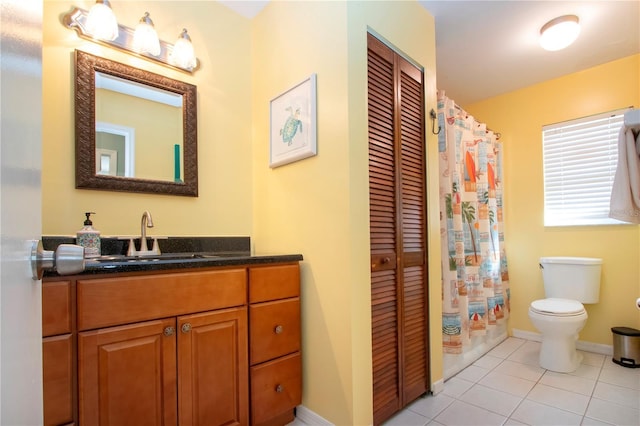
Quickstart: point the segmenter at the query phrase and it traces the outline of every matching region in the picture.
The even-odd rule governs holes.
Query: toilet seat
[[[582,315],[585,311],[584,306],[578,301],[569,299],[553,298],[546,299],[542,299],[533,301],[530,306],[530,310],[537,314],[558,317],[566,317]]]

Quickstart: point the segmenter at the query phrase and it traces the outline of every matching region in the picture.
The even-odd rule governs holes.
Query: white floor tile
[[[430,419],[434,418],[453,402],[456,398],[440,393],[439,394],[418,399],[408,407],[408,409]]]
[[[637,390],[640,390],[640,369],[633,369],[616,365],[614,364],[615,367],[611,368],[603,368],[599,377],[599,381]]]
[[[584,415],[590,400],[588,396],[556,388],[541,384],[537,384],[527,396],[526,399],[547,405],[577,414]]]
[[[581,426],[611,426],[611,424],[610,423],[602,422],[598,420],[590,418],[585,416],[582,421]]]
[[[593,380],[597,380],[601,370],[601,367],[592,366],[582,363],[578,368],[578,369],[568,374],[589,379]]]
[[[484,355],[484,356],[475,361],[473,365],[491,370],[502,362],[503,362],[504,358],[492,356],[490,355]]]
[[[582,395],[591,396],[595,385],[596,381],[592,379],[588,379],[563,373],[559,373],[548,371],[540,378],[540,383],[557,388],[582,394]]]
[[[510,337],[504,341],[488,352],[488,356],[489,355],[500,358],[506,358],[526,342],[526,340],[512,337]]]
[[[587,409],[586,416],[598,420],[616,425],[625,426],[636,426],[640,425],[640,410],[630,408],[595,398],[592,398]]]
[[[462,395],[459,400],[504,416],[509,416],[523,399],[508,393],[493,389],[480,385],[475,385]]]
[[[481,408],[459,401],[455,401],[441,413],[434,420],[444,425],[451,426],[480,425],[486,426],[497,425],[501,425],[506,421],[506,417],[497,414]]]
[[[390,419],[383,423],[384,426],[425,426],[429,423],[429,419],[416,413],[409,410],[403,410],[394,416]]]
[[[580,425],[583,417],[579,415],[546,405],[528,400],[524,400],[511,416],[512,419],[531,425],[550,426],[557,426],[561,425],[565,426]]]
[[[526,423],[523,423],[516,420],[512,418],[509,418],[504,424],[503,426],[515,426],[526,425]]]
[[[509,375],[503,374],[494,370],[481,379],[478,383],[491,388],[512,394],[516,396],[523,397],[532,389],[536,382]]]
[[[520,363],[539,367],[539,356],[541,343],[537,342],[529,341],[522,345],[508,357],[508,360]]]
[[[593,397],[625,406],[631,408],[640,409],[640,391],[618,386],[603,382],[598,382],[595,387]]]
[[[444,388],[442,393],[456,398],[458,397],[468,390],[474,383],[466,380],[461,379],[454,377],[444,382]]]
[[[542,376],[546,370],[536,365],[522,364],[522,363],[506,360],[496,368],[495,371],[505,374],[517,377],[528,380],[534,381],[538,381]]]
[[[605,355],[588,352],[582,351],[578,351],[583,355],[583,359],[582,364],[584,364],[601,368],[603,366],[604,362],[607,357]]]
[[[484,376],[489,373],[490,369],[474,366],[476,365],[472,365],[459,372],[455,377],[475,383],[479,381]]]

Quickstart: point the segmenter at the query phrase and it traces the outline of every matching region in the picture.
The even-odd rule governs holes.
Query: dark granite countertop
[[[299,254],[251,254],[249,237],[159,237],[158,241],[162,255],[158,256],[126,256],[129,240],[120,238],[108,238],[101,238],[102,257],[98,258],[91,258],[85,259],[85,270],[80,275],[85,275],[178,270],[211,267],[218,267],[244,265],[256,265],[289,262],[298,262],[303,260],[303,256]],[[61,244],[75,244],[75,237],[50,237],[44,236],[42,240],[44,249],[53,251]],[[56,272],[45,272],[44,277],[52,277],[59,276]],[[152,241],[149,237],[148,246],[152,246]],[[139,238],[134,241],[139,248]]]

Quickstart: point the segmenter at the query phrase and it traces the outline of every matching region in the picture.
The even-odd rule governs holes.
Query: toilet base
[[[543,334],[539,358],[539,363],[542,368],[552,371],[562,373],[569,373],[575,371],[580,365],[583,359],[583,355],[576,350],[575,344],[578,337],[577,335],[571,336],[565,338],[554,336],[546,338]]]

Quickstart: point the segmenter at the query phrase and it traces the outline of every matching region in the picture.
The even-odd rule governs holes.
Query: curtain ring
[[[436,133],[435,129],[435,125],[437,116],[435,111],[433,109],[430,110],[430,115],[432,122],[432,133],[436,135],[438,135],[439,134],[441,130],[441,126],[438,125],[438,129]]]

